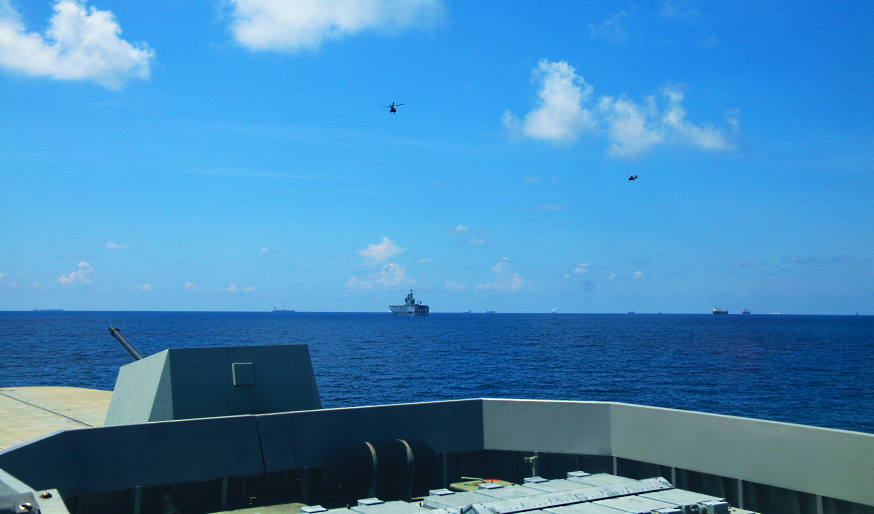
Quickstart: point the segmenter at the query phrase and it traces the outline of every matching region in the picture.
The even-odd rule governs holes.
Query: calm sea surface
[[[598,315],[433,314],[425,318],[397,318],[389,314],[307,313],[97,312],[0,312],[0,386],[59,385],[112,389],[118,368],[131,360],[109,334],[107,327],[114,324],[145,355],[167,348],[308,343],[323,403],[327,407],[478,397],[619,401],[784,421],[874,433],[874,316]]]

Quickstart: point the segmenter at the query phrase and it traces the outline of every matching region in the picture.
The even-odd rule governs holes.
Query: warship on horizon
[[[416,302],[414,298],[412,288],[406,296],[404,305],[390,305],[389,307],[392,313],[398,316],[428,316],[430,311],[428,305],[424,305],[421,301]]]

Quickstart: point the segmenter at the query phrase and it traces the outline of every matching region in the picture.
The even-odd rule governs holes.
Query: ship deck
[[[112,395],[112,391],[70,387],[38,386],[34,387],[14,387],[0,388],[0,450],[8,448],[60,430],[102,426]]]

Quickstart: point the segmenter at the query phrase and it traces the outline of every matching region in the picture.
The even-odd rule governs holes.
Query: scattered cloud
[[[152,285],[147,283],[143,284],[134,284],[132,287],[135,289],[143,291],[151,291],[152,289]]]
[[[441,0],[372,0],[360,1],[338,0],[227,0],[233,37],[238,43],[252,50],[271,50],[294,52],[317,49],[324,41],[348,37],[364,31],[387,32],[398,32],[405,29],[428,27],[441,21],[444,16],[444,6]]]
[[[238,287],[235,285],[237,284],[231,283],[226,289],[227,292],[234,293],[238,292]]]
[[[456,236],[456,241],[471,246],[480,246],[490,242],[488,230],[481,229],[475,230],[463,225],[459,224],[450,231],[450,233]]]
[[[555,142],[570,142],[576,140],[582,133],[594,130],[597,126],[591,112],[583,107],[591,95],[594,88],[585,82],[584,78],[576,73],[575,69],[564,61],[552,62],[542,58],[532,72],[532,81],[540,86],[538,93],[540,101],[537,108],[529,112],[521,122],[509,111],[504,112],[503,120],[504,126],[513,133],[517,133],[530,138]]]
[[[592,37],[604,39],[617,43],[622,44],[627,41],[627,35],[625,25],[633,8],[628,10],[623,10],[618,12],[606,20],[598,24],[589,24],[590,33]]]
[[[123,249],[127,247],[127,245],[123,243],[118,243],[111,241],[107,241],[105,245],[105,249],[112,250]]]
[[[77,283],[87,284],[91,282],[91,280],[95,273],[94,268],[88,263],[84,261],[80,261],[77,266],[77,269],[65,275],[61,275],[55,282],[65,285],[69,285]]]
[[[698,124],[688,121],[683,103],[684,93],[676,86],[667,86],[662,89],[658,98],[652,94],[639,103],[622,96],[601,95],[597,100],[593,99],[593,87],[566,62],[541,60],[533,72],[541,87],[539,93],[541,104],[525,116],[522,123],[510,112],[504,112],[503,122],[512,134],[521,135],[532,139],[559,142],[573,142],[586,132],[606,135],[608,155],[615,157],[638,157],[655,146],[663,144],[684,145],[710,151],[726,151],[732,148],[725,133],[710,124]],[[733,133],[739,130],[739,113],[733,109],[725,118]]]
[[[183,285],[183,289],[187,291],[192,291],[197,289],[198,288],[198,284],[194,282],[185,282]]]
[[[526,176],[522,178],[524,182],[531,184],[541,183],[542,182],[542,178],[537,176]]]
[[[617,274],[613,272],[607,272],[603,274],[604,278],[608,280],[612,280],[616,278]]]
[[[670,19],[691,18],[693,17],[698,13],[693,9],[682,6],[684,2],[673,0],[664,0],[661,4],[659,11],[660,16]]]
[[[561,211],[565,209],[564,205],[558,204],[551,204],[548,203],[544,204],[540,204],[537,208],[537,210],[542,211]]]
[[[405,268],[399,264],[395,263],[389,262],[370,272],[362,279],[355,276],[350,276],[347,280],[346,287],[351,289],[368,290],[379,288],[386,290],[395,288],[411,286],[416,282],[408,276]]]
[[[726,110],[724,117],[726,121],[732,129],[733,132],[739,132],[741,124],[740,119],[740,114],[739,109],[735,108]]]
[[[444,283],[444,289],[451,291],[463,291],[467,290],[467,286],[450,280]]]
[[[588,273],[589,272],[590,264],[589,262],[581,262],[583,263],[578,263],[575,267],[571,272],[571,273],[576,275]]]
[[[512,268],[511,261],[508,257],[503,257],[490,269],[494,274],[494,278],[492,282],[482,283],[476,285],[475,289],[478,291],[506,291],[511,292],[520,290],[527,285],[526,281],[515,271]]]
[[[1,280],[6,277],[6,274],[4,273],[0,273],[0,280]]]
[[[243,289],[244,292],[252,292],[256,290],[256,287],[254,286],[247,286],[243,287]]]
[[[132,44],[120,38],[122,31],[112,12],[99,10],[94,7],[86,7],[85,0],[57,0],[53,7],[54,12],[45,33],[28,32],[11,0],[0,0],[0,67],[33,76],[48,77],[59,80],[83,80],[92,81],[109,88],[118,89],[131,79],[148,79],[150,74],[150,64],[155,55],[145,42]]]
[[[645,278],[645,276],[644,272],[640,270],[637,270],[632,273],[631,278],[634,280],[640,280]]]
[[[424,264],[431,263],[433,259],[429,258],[421,258],[416,261],[419,264]]]
[[[269,250],[267,248],[263,248],[263,246],[259,251],[260,254],[264,255],[269,253]]]
[[[388,237],[383,237],[380,243],[374,244],[368,244],[366,248],[358,251],[357,253],[372,263],[377,264],[382,262],[404,251],[403,249],[398,246]]]

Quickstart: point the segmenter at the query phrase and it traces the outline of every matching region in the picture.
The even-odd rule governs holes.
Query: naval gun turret
[[[105,425],[129,424],[159,421],[320,409],[321,404],[307,345],[215,347],[169,349],[144,357],[112,326],[109,330],[135,360],[121,367],[106,416]]]

